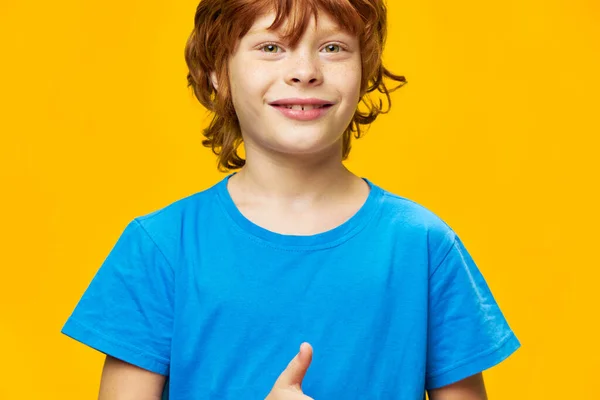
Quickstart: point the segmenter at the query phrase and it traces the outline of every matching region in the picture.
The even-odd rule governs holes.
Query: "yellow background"
[[[348,164],[353,171],[396,193],[410,198],[433,210],[458,232],[479,266],[522,346],[511,358],[484,373],[490,399],[563,399],[592,398],[600,370],[598,336],[599,221],[598,160],[600,69],[600,3],[592,0],[426,1],[388,0],[390,27],[384,60],[394,72],[405,75],[410,83],[393,94],[392,112],[379,118],[363,140],[356,142]],[[96,399],[103,356],[59,333],[61,327],[128,221],[202,189],[222,178],[211,152],[200,145],[201,129],[209,120],[186,87],[183,48],[192,26],[196,1],[34,1],[0,0],[0,170],[2,218],[0,300],[2,315],[0,326],[0,399]]]

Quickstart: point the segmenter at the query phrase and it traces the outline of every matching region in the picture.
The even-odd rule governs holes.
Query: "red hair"
[[[318,12],[323,11],[334,17],[341,28],[354,35],[359,39],[362,62],[361,95],[360,101],[366,105],[369,111],[365,113],[357,109],[351,122],[343,134],[343,159],[347,158],[350,151],[352,132],[357,139],[361,137],[360,125],[367,125],[374,121],[379,114],[388,112],[391,107],[390,93],[407,83],[405,77],[393,74],[383,66],[381,57],[387,34],[387,11],[383,0],[202,0],[197,7],[193,30],[185,46],[185,58],[189,71],[187,77],[188,87],[192,87],[196,97],[205,108],[214,113],[211,123],[203,132],[206,138],[202,143],[217,155],[219,170],[224,171],[242,168],[246,161],[238,155],[237,149],[242,142],[241,131],[231,97],[229,82],[228,60],[238,42],[249,30],[258,16],[274,11],[277,16],[268,30],[278,30],[286,20],[290,22],[285,32],[281,32],[282,38],[292,47],[298,43],[313,16],[318,20]],[[376,90],[385,95],[389,105],[387,111],[383,111],[381,98],[377,106],[365,95]],[[388,89],[383,80],[384,76],[400,83],[393,89]],[[214,89],[209,76],[213,70],[216,74],[219,91]]]

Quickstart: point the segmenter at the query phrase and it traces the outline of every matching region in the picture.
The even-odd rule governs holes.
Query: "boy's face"
[[[318,27],[313,17],[307,29],[295,48],[291,48],[279,38],[278,33],[265,30],[275,19],[275,13],[259,17],[249,31],[240,41],[229,61],[231,95],[241,128],[247,154],[272,152],[293,155],[323,154],[338,149],[341,157],[341,135],[351,121],[359,100],[361,76],[361,57],[358,38],[341,30],[333,19],[324,12],[319,12]],[[285,110],[270,103],[291,98],[320,99],[334,105],[322,109],[319,117],[310,120],[310,114],[302,111]]]

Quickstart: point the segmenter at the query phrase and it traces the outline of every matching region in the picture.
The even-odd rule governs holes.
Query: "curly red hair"
[[[367,105],[368,112],[355,111],[352,121],[343,133],[343,159],[347,158],[350,152],[352,132],[357,139],[361,137],[361,125],[367,125],[373,122],[379,114],[388,112],[391,107],[390,93],[407,83],[406,77],[393,74],[383,66],[381,57],[387,34],[387,11],[383,0],[202,0],[197,7],[193,30],[185,46],[185,58],[189,71],[187,77],[188,84],[201,104],[214,115],[210,125],[202,132],[206,138],[202,143],[217,155],[219,170],[226,171],[243,167],[246,161],[236,151],[243,141],[240,128],[231,97],[227,62],[237,43],[249,30],[258,16],[274,10],[276,17],[269,30],[278,30],[286,21],[290,21],[285,32],[281,32],[282,37],[291,47],[297,44],[313,16],[318,20],[318,12],[322,10],[335,18],[343,29],[359,38],[362,63],[361,94],[360,101]],[[385,95],[389,105],[387,111],[383,111],[381,98],[378,106],[365,95],[376,90]],[[388,89],[383,80],[384,76],[400,83],[394,89]],[[209,76],[213,70],[216,75],[218,91],[214,89]]]

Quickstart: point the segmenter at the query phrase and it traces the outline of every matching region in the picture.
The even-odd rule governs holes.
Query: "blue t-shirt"
[[[61,332],[93,348],[140,367],[169,377],[167,389],[170,400],[213,399],[264,399],[303,341],[310,342],[315,353],[302,385],[305,394],[318,400],[347,399],[378,399],[423,400],[425,390],[445,386],[499,364],[520,346],[479,270],[456,233],[435,214],[419,204],[389,192],[365,179],[371,188],[367,201],[348,221],[329,231],[311,236],[282,235],[263,228],[248,220],[236,207],[226,187],[230,175],[208,189],[182,199],[152,213],[131,220],[98,271]]]

